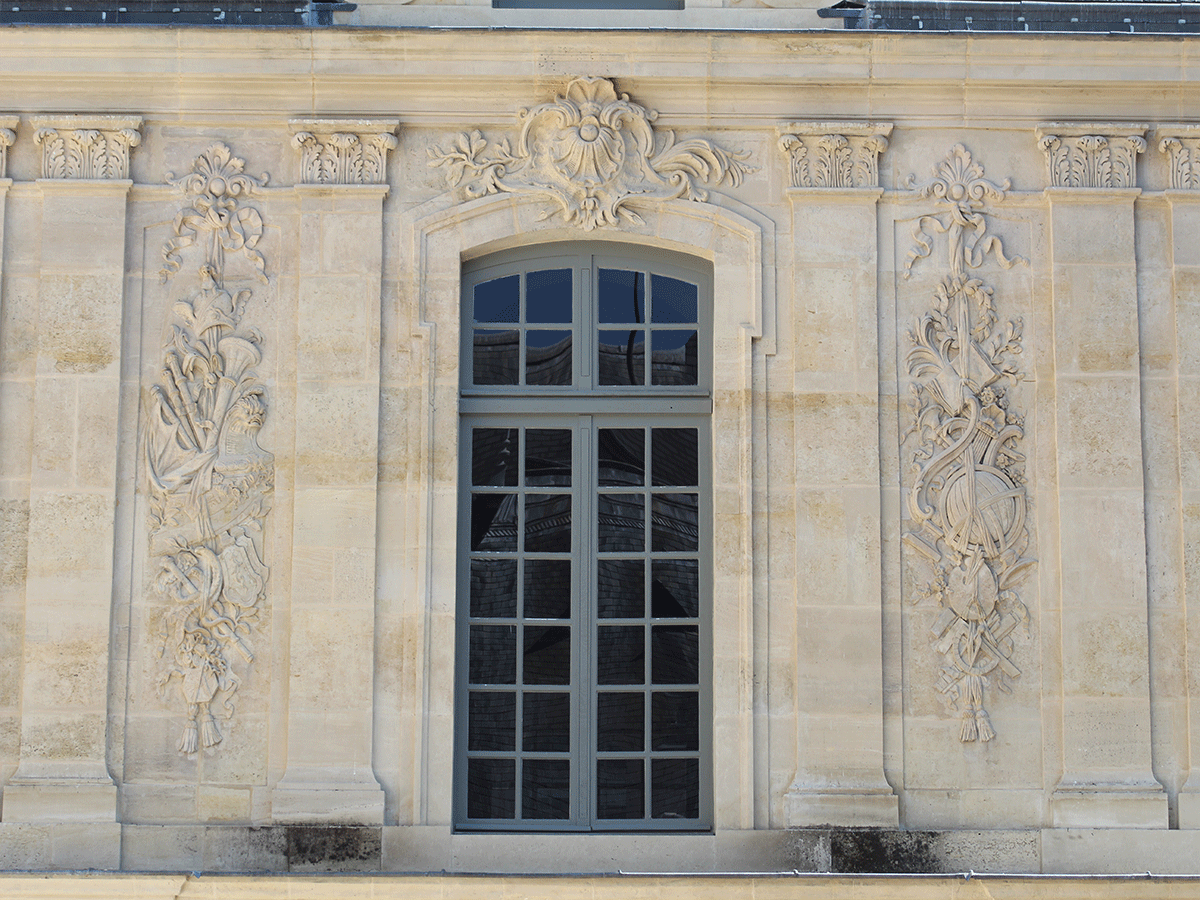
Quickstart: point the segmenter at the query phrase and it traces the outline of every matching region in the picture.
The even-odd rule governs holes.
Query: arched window
[[[455,792],[455,823],[460,829],[551,830],[705,829],[711,826],[711,407],[711,271],[705,263],[686,256],[611,244],[564,244],[500,254],[470,263],[463,272]]]

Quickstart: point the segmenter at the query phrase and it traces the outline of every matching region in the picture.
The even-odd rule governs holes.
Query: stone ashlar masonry
[[[1200,851],[1198,542],[1200,538],[1200,118],[1200,92],[1185,39],[586,31],[586,51],[541,31],[99,29],[74,33],[70,59],[60,56],[59,29],[0,29],[0,157],[0,868],[8,870],[451,872],[1196,872]],[[712,830],[705,834],[461,834],[451,828],[461,266],[492,252],[555,242],[605,242],[689,253],[713,265]],[[253,883],[88,882],[98,891],[241,896]],[[5,881],[17,896],[55,894],[54,881]],[[996,891],[1034,897],[1032,886],[996,881]]]

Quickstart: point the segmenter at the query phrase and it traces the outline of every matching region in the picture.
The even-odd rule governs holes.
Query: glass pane
[[[571,385],[573,381],[572,356],[572,333],[568,331],[531,330],[526,331],[526,384],[542,386],[547,385]]]
[[[667,560],[653,560],[651,567],[651,615],[656,618],[696,618],[699,614],[699,581],[698,562],[694,560]]]
[[[645,336],[643,331],[637,330],[599,332],[598,357],[599,384],[604,385],[639,385],[644,383],[644,372]]]
[[[698,694],[690,692],[655,692],[652,696],[651,712],[652,724],[652,751],[693,751],[699,749]]]
[[[476,329],[474,333],[473,360],[473,384],[481,385],[518,384],[519,335],[518,330],[499,331]]]
[[[469,682],[475,684],[515,684],[516,660],[516,625],[470,625]]]
[[[470,565],[470,616],[485,618],[516,617],[516,559],[472,559]]]
[[[641,618],[645,615],[644,582],[644,560],[602,560],[598,561],[597,614],[599,618]]]
[[[474,493],[472,497],[471,522],[471,550],[476,551],[515,551],[517,523],[516,518],[516,496],[512,494],[484,493]]]
[[[651,357],[652,385],[697,385],[698,372],[697,331],[672,331],[654,330],[651,336]]]
[[[651,437],[652,459],[652,483],[656,486],[690,486],[698,484],[698,431],[694,428],[653,428]]]
[[[567,560],[548,560],[526,559],[524,569],[524,607],[523,614],[526,618],[549,619],[571,619],[571,562]]]
[[[515,761],[510,759],[469,759],[467,763],[467,816],[474,819],[512,819],[515,815]]]
[[[526,494],[526,510],[524,550],[534,552],[569,552],[571,548],[571,496],[566,494]]]
[[[525,485],[530,486],[571,486],[572,432],[568,429],[526,429]]]
[[[597,694],[597,751],[604,752],[644,751],[644,693],[602,692]]]
[[[472,485],[516,486],[518,482],[517,461],[518,429],[473,428],[472,433]]]
[[[530,323],[571,323],[573,307],[572,286],[572,269],[556,269],[527,272],[526,277],[526,321]]]
[[[601,428],[598,434],[599,457],[598,462],[598,484],[602,486],[627,485],[642,485],[644,481],[645,462],[644,429],[621,429]]]
[[[605,323],[643,324],[646,320],[645,311],[645,275],[641,272],[607,269],[601,268],[599,272],[599,322]]]
[[[474,317],[476,322],[487,323],[517,323],[519,319],[519,275],[512,275],[479,284],[474,288]]]
[[[522,766],[522,819],[567,819],[570,812],[570,764],[568,760],[524,759]]]
[[[571,656],[570,639],[570,627],[528,626],[524,627],[524,648],[523,679],[525,684],[538,685],[569,685]]]
[[[699,761],[695,759],[657,759],[651,761],[651,813],[653,818],[696,819],[699,814]]]
[[[699,680],[698,665],[698,630],[696,626],[653,626],[651,638],[652,668],[652,679],[654,684],[697,684]]]
[[[652,524],[652,550],[662,552],[698,551],[698,494],[654,494],[652,500],[651,520]]]
[[[661,275],[652,275],[652,322],[657,323],[697,323],[697,285]]]
[[[641,819],[645,817],[645,765],[642,759],[597,760],[597,818],[602,819]]]
[[[475,751],[511,751],[515,749],[516,713],[515,694],[511,692],[480,692],[472,691],[469,695],[468,749]]]
[[[603,552],[645,552],[645,515],[644,496],[640,494],[600,494],[598,498],[598,551]]]
[[[528,752],[570,752],[570,693],[545,693],[525,692],[523,698],[522,750]]]
[[[604,685],[629,684],[643,684],[645,679],[645,667],[644,628],[640,626],[602,626],[597,629],[597,661],[598,683]]]

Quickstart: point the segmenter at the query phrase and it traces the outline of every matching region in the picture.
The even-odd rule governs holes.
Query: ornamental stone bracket
[[[7,175],[7,149],[14,143],[19,122],[19,116],[0,116],[0,179],[5,179]]]
[[[1048,183],[1050,187],[1097,189],[1137,188],[1136,159],[1146,148],[1145,134],[1149,126],[1144,124],[1100,123],[1041,123],[1035,131],[1039,147],[1047,153]]]
[[[1200,191],[1200,125],[1192,124],[1161,125],[1155,132],[1159,152],[1166,154],[1168,158],[1169,174],[1169,186],[1170,190]]]
[[[658,113],[634,103],[607,78],[581,77],[570,81],[563,94],[549,102],[518,112],[519,133],[495,142],[476,131],[459,133],[450,149],[429,147],[430,167],[444,167],[447,185],[458,190],[463,201],[501,192],[541,196],[557,204],[542,215],[543,220],[559,212],[568,223],[588,231],[617,225],[622,221],[641,224],[642,220],[629,206],[630,202],[681,199],[703,202],[709,198],[702,185],[726,182],[735,187],[755,168],[746,164],[750,151],[731,152],[698,137],[677,142],[674,133],[653,127]]]
[[[887,137],[894,127],[890,123],[824,122],[792,122],[778,127],[779,147],[789,158],[790,188],[870,189],[879,187],[878,159],[888,146]]]
[[[292,145],[300,151],[300,169],[297,184],[386,184],[387,151],[397,148],[398,142],[395,133],[399,125],[398,120],[338,119],[289,119],[289,126],[293,134]]]
[[[141,142],[142,117],[134,116],[40,116],[30,119],[35,130],[34,142],[42,147],[41,179],[128,180],[131,150]]]

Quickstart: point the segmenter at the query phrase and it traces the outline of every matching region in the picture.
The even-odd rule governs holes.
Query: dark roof
[[[1188,34],[1200,32],[1200,3],[1156,2],[1027,2],[1008,0],[843,0],[835,5],[818,11],[823,18],[843,18],[846,28],[894,31],[975,32],[1141,33]]]

